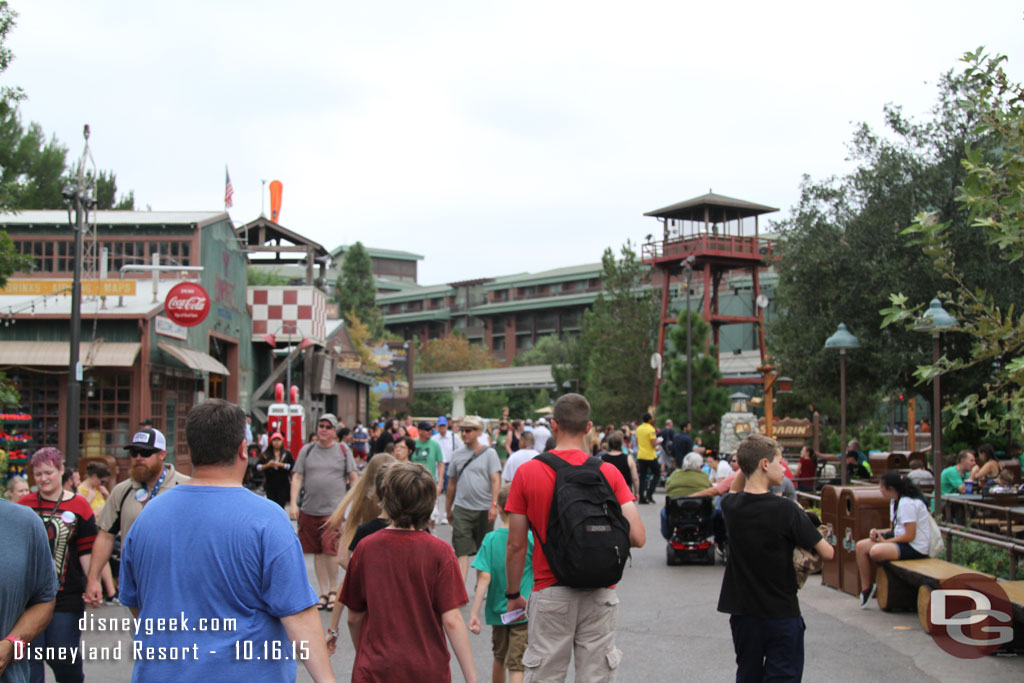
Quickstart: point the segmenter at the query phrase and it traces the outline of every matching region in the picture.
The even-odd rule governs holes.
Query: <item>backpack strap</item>
[[[553,469],[556,474],[561,470],[578,466],[567,463],[564,459],[549,451],[546,451],[533,458],[539,460]],[[603,461],[595,456],[588,456],[584,462],[579,465],[579,467],[587,466],[599,469]]]

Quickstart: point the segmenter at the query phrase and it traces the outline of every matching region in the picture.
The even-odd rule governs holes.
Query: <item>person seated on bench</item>
[[[918,451],[910,453],[909,460],[909,466],[911,470],[907,476],[913,483],[919,487],[925,486],[930,487],[934,487],[934,475],[932,471],[926,467],[926,455]]]
[[[666,483],[666,492],[669,498],[685,497],[706,489],[711,486],[708,475],[700,470],[704,462],[702,455],[692,451],[683,458],[682,467],[673,471]],[[671,537],[671,529],[669,528],[666,509],[664,506],[661,511],[661,529],[663,537],[667,540]]]
[[[929,512],[922,493],[912,481],[896,472],[888,472],[881,477],[880,488],[882,495],[890,499],[890,519],[893,526],[889,529],[870,529],[868,538],[858,541],[856,545],[856,559],[859,573],[861,593],[861,608],[865,609],[874,595],[875,587],[873,580],[875,571],[874,562],[928,558],[930,543],[930,531]]]

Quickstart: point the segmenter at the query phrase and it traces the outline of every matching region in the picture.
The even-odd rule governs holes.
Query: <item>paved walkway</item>
[[[724,567],[690,566],[668,567],[665,562],[665,545],[658,532],[658,506],[648,505],[639,507],[648,532],[648,546],[636,552],[619,588],[618,645],[624,654],[618,681],[656,683],[663,681],[728,682],[736,679],[728,617],[715,611]],[[877,609],[859,610],[857,599],[821,585],[819,577],[811,577],[799,596],[807,628],[805,682],[842,680],[846,683],[893,681],[1003,682],[1024,679],[1024,657],[988,657],[978,660],[959,660],[943,652],[921,629],[915,613],[886,613]],[[489,681],[491,661],[489,628],[470,638],[480,681]],[[86,665],[87,680],[130,681],[130,665],[93,662]],[[354,651],[343,624],[339,648],[331,660],[339,681],[349,681]],[[128,613],[123,607],[104,607],[103,617]],[[440,538],[450,539],[450,527],[442,526],[436,530]],[[453,681],[463,681],[453,656]],[[105,634],[85,634],[98,645]],[[298,681],[311,680],[300,665]],[[474,580],[472,572],[466,587],[471,598]],[[131,645],[126,638],[124,649],[130,652]],[[322,613],[325,626],[330,615]]]

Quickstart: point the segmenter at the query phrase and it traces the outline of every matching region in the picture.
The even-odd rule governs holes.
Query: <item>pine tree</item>
[[[383,320],[376,302],[376,288],[372,270],[372,264],[369,254],[361,242],[357,242],[345,251],[340,274],[335,285],[335,300],[339,305],[339,311],[343,316],[353,313],[367,326],[372,336],[379,339],[383,334]]]

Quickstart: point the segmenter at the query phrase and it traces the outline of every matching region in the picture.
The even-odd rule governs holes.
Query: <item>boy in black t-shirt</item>
[[[722,505],[730,546],[729,561],[726,567],[717,610],[729,613],[737,664],[737,682],[769,680],[780,681],[801,681],[804,661],[804,624],[800,615],[793,559],[794,545],[814,550],[826,560],[832,558],[833,549],[820,535],[801,508],[790,501],[770,493],[768,487],[781,484],[784,474],[781,451],[775,440],[755,433],[743,441],[737,451],[737,459],[746,481],[743,491],[723,498]]]

